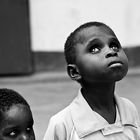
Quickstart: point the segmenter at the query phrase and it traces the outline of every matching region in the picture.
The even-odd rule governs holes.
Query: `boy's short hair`
[[[25,99],[17,92],[11,89],[3,88],[1,89],[0,90],[0,112],[4,112],[9,110],[12,105],[20,104],[28,106],[30,109],[29,105]]]
[[[75,47],[77,43],[83,43],[84,39],[80,36],[78,36],[78,33],[82,30],[89,27],[96,26],[98,27],[101,26],[108,28],[111,32],[115,35],[115,34],[111,28],[107,25],[101,22],[96,22],[97,21],[93,22],[88,22],[84,24],[83,24],[74,30],[68,37],[64,45],[64,51],[65,57],[67,64],[75,64],[75,54],[76,56],[75,51],[74,45]]]

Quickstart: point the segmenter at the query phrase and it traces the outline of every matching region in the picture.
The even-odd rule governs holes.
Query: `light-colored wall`
[[[138,0],[30,0],[30,6],[31,34],[32,50],[37,51],[63,51],[64,43],[67,37],[70,33],[72,31],[81,24],[85,22],[92,21],[99,21],[104,22],[110,26],[114,30],[120,41],[123,46],[128,46],[140,45],[140,7],[139,9],[140,1]]]

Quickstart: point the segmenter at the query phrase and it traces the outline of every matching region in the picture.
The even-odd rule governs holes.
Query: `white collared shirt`
[[[140,140],[140,123],[138,113],[135,106],[132,102],[127,99],[118,97],[119,96],[115,95],[116,107],[116,120],[114,124],[110,124],[101,116],[90,108],[90,107],[82,95],[80,91],[77,97],[76,97],[70,105],[63,110],[51,117],[46,133],[43,140]]]

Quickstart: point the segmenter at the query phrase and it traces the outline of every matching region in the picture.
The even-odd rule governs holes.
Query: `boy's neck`
[[[115,106],[114,95],[115,83],[97,83],[99,84],[94,84],[90,85],[86,84],[82,85],[82,93],[84,97],[88,103],[89,105],[92,109],[93,110],[97,112],[101,115],[104,116],[104,114],[108,113],[109,115],[109,112],[111,117],[113,112],[115,116]]]
[[[82,93],[85,99],[91,103],[91,104],[95,104],[97,108],[98,106],[101,107],[101,106],[106,107],[112,105],[112,102],[114,105],[114,95],[115,83],[99,83],[97,84],[91,84],[93,85],[84,84],[82,87]]]

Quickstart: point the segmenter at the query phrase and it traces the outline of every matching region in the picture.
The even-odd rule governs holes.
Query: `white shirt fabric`
[[[90,108],[90,107],[82,95],[80,91],[78,95],[75,99],[74,99],[72,103],[64,109],[55,115],[51,117],[48,127],[43,140],[140,140],[140,123],[138,114],[137,110],[135,106],[132,102],[125,98],[122,98],[116,95],[115,94],[116,108],[116,120],[114,124],[110,124],[101,116]]]

